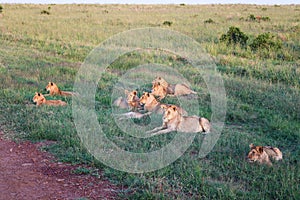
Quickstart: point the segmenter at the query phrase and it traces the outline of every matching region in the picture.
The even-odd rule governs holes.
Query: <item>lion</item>
[[[118,97],[113,103],[113,105],[122,109],[126,109],[130,107],[129,106],[127,102],[127,101],[128,100],[123,97]]]
[[[130,92],[127,90],[125,90],[125,94],[127,95],[127,103],[129,107],[129,109],[130,107],[132,111],[135,111],[141,108],[141,106],[139,102],[140,99],[139,98],[137,95],[137,91],[134,91],[136,90]]]
[[[137,91],[134,91],[136,90],[130,92],[127,90],[125,90],[125,94],[127,95],[127,98],[121,97],[117,98],[113,103],[113,105],[119,107],[123,109],[130,109],[130,112],[125,113],[121,114],[117,114],[116,117],[117,115],[119,119],[124,119],[133,118],[140,119],[147,115],[137,112],[142,109],[142,106],[140,104],[140,99],[137,95]]]
[[[197,94],[198,93],[192,90],[185,84],[170,84],[162,78],[161,77],[157,77],[152,83],[152,93],[156,96],[158,96],[160,100],[164,98],[165,98],[166,95],[170,95],[177,96],[193,94]]]
[[[280,148],[269,146],[255,146],[255,145],[251,143],[249,146],[250,148],[250,152],[249,152],[247,157],[249,162],[257,162],[260,164],[266,164],[270,166],[272,166],[271,158],[272,159],[276,161],[282,160],[282,152],[278,149]]]
[[[37,106],[43,105],[58,106],[63,106],[67,105],[67,103],[63,101],[59,100],[46,100],[46,99],[43,94],[36,92],[34,97],[33,98],[33,102],[35,102]]]
[[[155,128],[152,130],[145,132],[151,134],[152,136],[162,134],[168,133],[173,131],[184,132],[188,132],[199,133],[197,132],[209,133],[211,128],[210,122],[206,118],[195,116],[183,116],[179,111],[177,106],[171,105],[166,108],[166,109],[163,116],[163,125],[160,127]]]
[[[164,114],[164,112],[166,109],[168,105],[169,104],[164,104],[157,101],[155,97],[152,93],[146,92],[144,92],[140,99],[140,104],[144,105],[144,109],[149,112],[154,112],[158,114]],[[177,106],[178,109],[181,114],[186,115],[187,115],[187,112],[183,109],[181,107]]]
[[[48,91],[51,96],[55,95],[66,96],[71,96],[75,94],[72,92],[65,91],[61,91],[58,86],[54,83],[53,82],[49,82],[45,89]]]

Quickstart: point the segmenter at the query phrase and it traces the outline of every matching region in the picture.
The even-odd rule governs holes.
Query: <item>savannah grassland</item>
[[[34,141],[49,140],[57,141],[54,145],[44,148],[56,155],[59,160],[76,164],[83,163],[90,165],[94,170],[79,168],[77,173],[91,173],[99,176],[97,169],[103,170],[103,176],[120,186],[120,198],[138,199],[300,199],[300,162],[300,5],[283,6],[233,5],[204,5],[200,6],[180,5],[14,5],[4,4],[0,18],[0,124],[7,137]],[[178,31],[194,39],[202,45],[215,61],[224,81],[227,99],[227,109],[225,127],[213,150],[204,158],[198,158],[197,152],[204,136],[199,134],[189,149],[178,160],[167,167],[151,173],[133,174],[117,171],[102,164],[93,158],[80,143],[72,117],[72,98],[62,98],[70,104],[64,108],[42,107],[37,108],[31,101],[35,91],[42,91],[49,81],[56,82],[63,90],[72,90],[76,72],[90,51],[106,39],[122,31],[145,27],[159,27]],[[154,137],[151,141],[134,139],[116,129],[110,116],[111,109],[110,104],[111,90],[120,73],[140,64],[155,62],[174,66],[191,81],[193,89],[199,92],[200,111],[205,116],[211,116],[209,91],[190,68],[184,68],[184,60],[174,60],[172,56],[158,57],[156,53],[139,52],[123,56],[111,66],[112,70],[108,71],[99,83],[96,99],[96,107],[99,111],[99,121],[106,125],[105,132],[110,139],[123,148],[132,151],[151,151],[153,146],[161,146],[171,140],[175,133]],[[251,143],[262,145],[275,145],[283,151],[283,160],[270,167],[247,163],[245,159]],[[231,26],[237,27],[249,37],[246,47],[221,42],[220,37],[228,31]],[[254,50],[249,47],[258,35],[268,33],[273,36],[272,40],[282,47],[260,47]],[[259,21],[251,16],[266,17]]]

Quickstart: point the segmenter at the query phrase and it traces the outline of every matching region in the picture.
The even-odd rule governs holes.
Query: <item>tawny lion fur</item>
[[[152,92],[154,95],[159,97],[159,99],[161,99],[165,98],[166,95],[173,95],[177,96],[193,94],[197,94],[196,92],[192,90],[185,84],[169,84],[167,81],[160,77],[157,77],[152,83]]]
[[[178,111],[178,107],[173,105],[169,105],[166,109],[163,116],[163,125],[147,132],[148,133],[152,135],[156,135],[168,133],[173,131],[184,132],[196,133],[199,132],[204,132],[208,133],[210,131],[211,127],[210,123],[206,118],[195,116],[184,116]]]
[[[40,93],[36,92],[34,97],[33,98],[33,102],[35,102],[37,106],[43,105],[58,106],[63,106],[67,105],[67,103],[63,101],[59,100],[46,100],[46,98]]]
[[[147,92],[144,92],[140,99],[140,104],[144,105],[144,108],[145,110],[150,112],[154,112],[158,114],[164,114],[165,110],[165,109],[169,105],[161,103],[160,102],[156,100],[155,96],[151,93]],[[184,115],[187,115],[187,112],[183,109],[181,107],[177,106],[179,112]]]
[[[137,90],[136,92],[135,90],[130,92],[126,90],[125,89],[125,93],[127,96],[127,103],[131,109],[131,110],[135,111],[141,108],[139,101],[140,100],[137,94]]]
[[[71,96],[75,94],[72,92],[65,91],[61,91],[58,86],[54,83],[53,82],[49,82],[47,86],[46,85],[46,89],[52,97],[54,95],[67,96]]]
[[[270,166],[272,165],[271,159],[276,161],[281,160],[282,160],[282,152],[277,147],[265,146],[255,146],[255,145],[251,143],[249,146],[250,147],[250,151],[248,154],[248,161],[251,162],[256,162],[260,164],[266,164]]]

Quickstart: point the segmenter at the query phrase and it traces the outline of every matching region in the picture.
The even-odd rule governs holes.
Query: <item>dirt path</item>
[[[78,167],[52,161],[53,157],[49,154],[45,152],[40,152],[39,147],[46,144],[43,143],[33,144],[29,142],[25,142],[18,144],[14,142],[3,139],[0,131],[0,199],[9,199],[13,200],[18,199],[22,200],[47,199],[78,199],[82,198],[91,199],[116,199],[116,195],[117,187],[106,181],[91,175],[82,175],[74,174],[72,171]]]

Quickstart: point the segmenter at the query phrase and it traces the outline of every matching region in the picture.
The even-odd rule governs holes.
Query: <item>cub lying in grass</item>
[[[166,109],[164,113],[163,120],[163,125],[160,127],[155,128],[152,130],[146,132],[152,135],[152,136],[171,132],[173,131],[184,132],[191,132],[195,133],[200,132],[205,132],[205,133],[209,132],[211,127],[210,123],[206,118],[195,116],[183,116],[179,111],[177,106],[171,105],[166,108]]]
[[[67,105],[67,103],[63,101],[59,100],[46,100],[46,99],[43,95],[43,94],[36,92],[34,97],[33,98],[33,102],[35,102],[37,106],[43,105],[58,106],[63,106]]]
[[[48,91],[51,96],[55,95],[66,96],[71,96],[75,94],[72,92],[65,91],[61,91],[55,83],[51,82],[49,82],[45,89]]]
[[[185,84],[169,84],[167,81],[160,77],[157,77],[156,79],[152,81],[152,94],[159,97],[159,99],[161,99],[165,98],[166,95],[173,95],[177,96],[193,94],[197,94],[196,92],[192,90]]]
[[[250,147],[250,151],[248,154],[248,161],[251,162],[257,162],[260,164],[266,164],[270,166],[272,165],[270,158],[277,161],[280,160],[282,160],[282,153],[277,147],[265,146],[255,146],[255,145],[251,143],[249,146]]]

